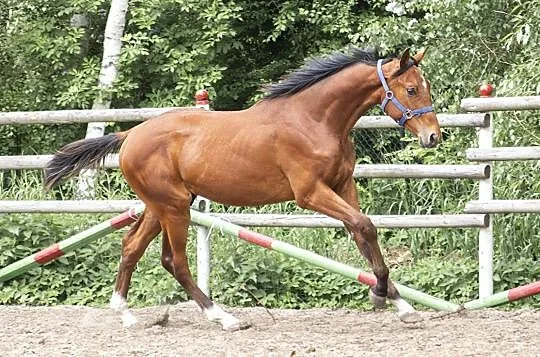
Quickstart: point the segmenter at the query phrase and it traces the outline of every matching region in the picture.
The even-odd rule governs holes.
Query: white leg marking
[[[212,307],[203,310],[204,313],[208,320],[214,322],[218,322],[222,324],[223,330],[229,330],[233,331],[241,328],[241,322],[236,318],[230,314],[221,309],[217,304],[213,304]]]
[[[418,313],[408,302],[401,298],[399,298],[394,300],[393,299],[389,299],[392,304],[398,309],[398,316],[401,321],[407,323],[421,322],[423,319]]]
[[[127,328],[137,323],[137,319],[135,317],[130,311],[127,306],[127,302],[119,293],[115,291],[112,296],[110,302],[110,307],[115,311],[121,314],[121,318],[123,323],[123,327]]]

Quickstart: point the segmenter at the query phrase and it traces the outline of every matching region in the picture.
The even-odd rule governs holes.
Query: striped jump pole
[[[192,222],[205,226],[218,229],[235,236],[241,239],[268,249],[276,251],[330,271],[367,285],[372,286],[376,284],[376,277],[372,274],[364,272],[359,269],[349,266],[281,241],[272,238],[265,235],[248,230],[240,226],[236,225],[197,211],[191,210],[191,218]],[[402,297],[432,308],[436,310],[454,312],[462,309],[459,305],[437,298],[411,288],[395,283],[395,285]]]
[[[54,244],[40,251],[0,269],[0,283],[13,278],[31,269],[45,264],[54,260],[67,253],[75,250],[107,234],[124,227],[132,223],[137,220],[138,216],[144,209],[144,205],[138,205],[121,214],[70,237],[60,242]]]
[[[372,286],[376,284],[375,276],[357,269],[292,245],[249,230],[206,214],[191,209],[191,218],[194,223],[208,227],[214,227],[246,241],[284,254],[347,277],[358,282]],[[54,260],[63,255],[87,244],[105,235],[128,225],[137,220],[137,216],[144,211],[144,205],[139,205],[123,213],[40,251],[0,269],[0,283],[9,280],[35,267],[43,265]],[[403,297],[435,309],[445,311],[458,311],[460,306],[429,295],[399,284],[395,284]]]
[[[493,295],[475,300],[473,300],[463,304],[463,307],[468,310],[478,309],[483,308],[490,307],[498,305],[509,302],[515,301],[538,294],[540,294],[540,280],[526,285],[521,286],[501,292],[493,294]]]
[[[364,284],[372,286],[376,283],[375,275],[361,271],[361,270],[338,262],[292,245],[246,229],[242,227],[191,209],[191,218],[194,223],[208,227],[214,227],[248,242],[273,250],[341,275]],[[53,245],[0,269],[0,283],[13,278],[33,268],[46,264],[99,238],[135,222],[143,211],[145,206],[141,204],[123,213]],[[460,306],[432,296],[400,284],[394,283],[401,295],[405,298],[437,310],[446,311],[458,311],[463,308],[471,310],[494,306],[508,302],[514,301],[540,293],[540,281],[538,281],[489,296],[485,298],[470,301]]]

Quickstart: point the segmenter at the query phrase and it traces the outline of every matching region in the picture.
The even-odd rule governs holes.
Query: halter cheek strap
[[[383,87],[385,91],[385,97],[382,102],[381,106],[382,110],[386,113],[385,109],[387,105],[390,101],[402,112],[402,116],[399,121],[399,125],[403,127],[406,121],[415,117],[429,112],[433,112],[432,106],[428,106],[412,110],[402,105],[399,101],[394,95],[393,91],[391,91],[384,77],[382,69],[382,64],[383,60],[379,59],[377,63],[377,73]]]

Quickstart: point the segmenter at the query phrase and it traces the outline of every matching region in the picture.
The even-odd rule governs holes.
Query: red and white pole
[[[490,307],[498,305],[509,302],[515,301],[538,294],[540,294],[540,281],[521,286],[505,291],[494,294],[487,297],[467,302],[468,303],[463,304],[464,308],[469,310]]]
[[[54,260],[67,253],[75,250],[105,235],[128,225],[134,222],[138,219],[138,215],[142,213],[144,209],[144,205],[140,205],[112,218],[64,240],[54,244],[44,249],[0,269],[0,283],[13,278],[35,267],[43,265]]]

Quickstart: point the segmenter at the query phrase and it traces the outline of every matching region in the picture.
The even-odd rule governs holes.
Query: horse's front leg
[[[367,237],[372,239],[372,242],[367,241],[365,236],[356,234],[352,226],[345,224],[347,229],[352,235],[356,244],[360,251],[367,259],[371,268],[375,271],[374,267],[375,261],[380,260],[385,267],[385,265],[377,239],[377,234],[375,233],[374,237]],[[388,281],[387,296],[390,301],[398,310],[399,319],[405,322],[417,322],[422,320],[422,317],[415,311],[413,307],[400,297],[399,293],[389,278]],[[355,185],[354,180],[351,175],[351,177],[335,188],[337,194],[356,210],[360,211],[358,196]],[[375,291],[370,289],[370,299],[376,307],[380,307],[385,303],[383,298],[377,295]]]
[[[343,183],[339,189],[340,195],[320,180],[310,185],[303,185],[293,186],[293,190],[297,204],[301,207],[313,210],[339,220],[343,222],[347,228],[352,234],[361,253],[368,261],[377,279],[376,285],[370,289],[370,298],[375,307],[384,307],[387,295],[394,302],[400,311],[400,318],[404,321],[412,321],[405,313],[405,309],[412,309],[412,307],[399,297],[399,293],[388,279],[389,271],[385,263],[377,241],[377,230],[369,218],[359,211],[354,182],[351,176],[350,182]]]
[[[384,261],[377,242],[377,232],[375,227],[369,218],[335,192],[323,182],[319,181],[312,184],[311,187],[303,187],[303,190],[293,190],[295,194],[295,199],[298,205],[305,208],[319,212],[343,222],[349,230],[353,233],[359,249],[362,254],[369,262],[377,279],[377,284],[371,289],[376,296],[382,297],[384,303],[388,290],[388,279],[389,271]]]

